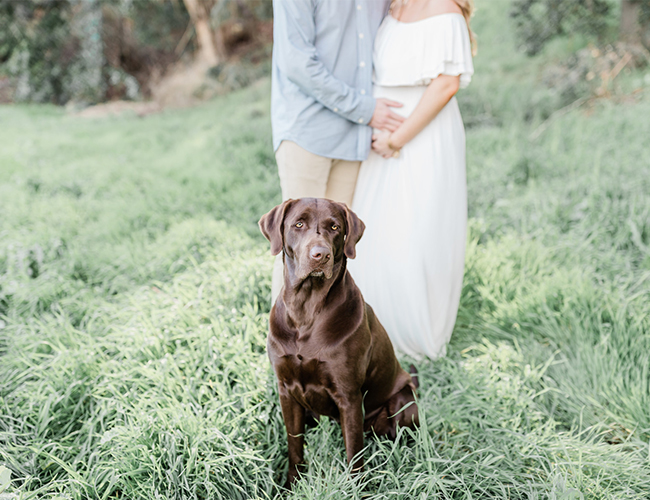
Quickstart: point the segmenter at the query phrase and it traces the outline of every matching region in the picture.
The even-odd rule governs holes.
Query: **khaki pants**
[[[324,157],[308,152],[293,142],[283,141],[276,152],[277,161],[283,200],[305,197],[313,197],[326,198],[351,205],[361,162],[332,159]],[[274,303],[283,285],[283,262],[281,253],[277,257],[274,265],[272,287],[272,303]]]

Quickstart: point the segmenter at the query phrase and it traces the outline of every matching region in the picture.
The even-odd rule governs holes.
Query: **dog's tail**
[[[416,389],[419,388],[419,384],[418,373],[416,367],[412,364],[411,363],[409,370],[411,377],[413,383]]]

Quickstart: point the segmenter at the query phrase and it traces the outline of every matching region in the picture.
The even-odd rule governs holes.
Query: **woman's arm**
[[[441,75],[433,79],[428,86],[418,104],[409,117],[391,134],[385,130],[373,135],[373,149],[385,158],[391,157],[425,128],[439,113],[459,90],[460,84],[460,76]]]

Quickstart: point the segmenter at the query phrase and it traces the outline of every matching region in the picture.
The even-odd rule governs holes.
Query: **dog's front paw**
[[[299,479],[301,473],[303,473],[306,469],[306,464],[302,463],[292,467],[290,466],[288,471],[286,480],[283,486],[284,489],[289,491],[292,489],[292,485]]]

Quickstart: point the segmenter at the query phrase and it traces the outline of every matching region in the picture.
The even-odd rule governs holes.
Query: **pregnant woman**
[[[469,84],[473,71],[472,55],[473,35],[468,25],[473,8],[471,0],[403,0],[394,1],[376,36],[374,48],[374,96],[402,102],[404,107],[394,109],[407,118],[395,132],[375,131],[373,138],[373,151],[361,167],[352,208],[366,224],[367,229],[357,247],[357,260],[347,262],[353,277],[389,334],[394,345],[400,351],[418,357],[424,355],[434,358],[444,355],[456,318],[463,280],[467,217],[465,133],[455,94]]]

